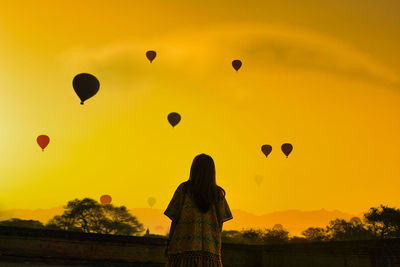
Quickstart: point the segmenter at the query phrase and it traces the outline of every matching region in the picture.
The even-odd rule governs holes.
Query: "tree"
[[[369,239],[374,238],[374,234],[369,230],[368,230],[363,223],[355,221],[350,221],[348,222],[342,219],[336,219],[331,221],[329,226],[327,226],[327,231],[328,235],[331,240],[358,240]]]
[[[133,216],[128,212],[125,206],[115,207],[111,204],[101,204],[94,200],[89,198],[85,198],[81,200],[77,199],[68,202],[67,206],[64,206],[65,210],[63,214],[53,217],[46,225],[47,228],[54,229],[59,229],[73,231],[79,231],[89,233],[114,234],[121,235],[134,235],[143,232],[143,225]]]
[[[316,227],[310,227],[300,233],[305,237],[306,240],[313,241],[325,241],[329,240],[328,234],[326,230],[324,228]]]
[[[289,239],[289,232],[286,230],[281,226],[282,227],[275,227],[272,229],[265,229],[265,231],[262,236],[262,240],[266,243],[273,244],[280,243],[284,243],[288,241]]]
[[[34,220],[24,220],[16,218],[12,218],[12,219],[1,221],[0,222],[0,226],[12,226],[17,227],[34,228],[44,228],[44,226],[40,221]]]
[[[246,243],[246,241],[242,235],[241,232],[234,230],[223,230],[221,234],[221,240],[222,242],[231,243]]]
[[[251,229],[243,230],[241,232],[242,236],[247,242],[248,243],[262,243],[263,239],[262,241],[263,232],[261,230],[257,230],[250,228]]]
[[[393,208],[386,206],[382,205],[377,208],[373,207],[367,212],[364,215],[367,226],[377,237],[384,238],[400,237],[400,209]]]

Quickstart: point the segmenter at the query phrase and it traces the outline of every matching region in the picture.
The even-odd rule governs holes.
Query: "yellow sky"
[[[168,1],[98,1],[3,1],[0,15],[0,209],[23,208],[48,208],[66,204],[70,199],[88,197],[97,199],[103,194],[111,194],[114,204],[131,208],[148,207],[147,197],[156,197],[155,208],[165,208],[178,184],[187,179],[193,157],[200,152],[210,154],[216,162],[217,181],[227,192],[227,199],[231,207],[258,214],[287,209],[336,209],[357,214],[381,203],[399,207],[398,189],[400,185],[399,158],[400,141],[398,137],[400,112],[400,20],[397,16],[400,6],[397,0],[380,3],[370,0],[328,1],[302,1],[287,0],[274,3],[263,1]],[[72,87],[72,77],[81,72],[93,73],[101,82],[99,93],[82,106]],[[48,134],[52,140],[43,153],[34,140],[39,134]],[[166,119],[169,112],[180,112],[182,120],[173,130]],[[281,143],[290,142],[295,148],[287,160],[280,150]],[[156,50],[158,55],[151,65],[145,57],[146,50]],[[271,144],[274,150],[266,159],[260,149],[263,144]],[[231,66],[232,59],[241,59],[244,65],[237,73]],[[263,181],[259,187],[254,180],[254,175],[262,175]]]

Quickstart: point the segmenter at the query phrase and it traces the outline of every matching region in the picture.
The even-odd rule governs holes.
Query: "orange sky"
[[[400,20],[398,14],[400,3],[396,0],[380,2],[370,0],[324,1],[309,0],[305,1],[285,0],[275,4],[262,1],[158,1],[98,1],[2,1],[0,18],[0,209],[23,208],[47,208],[62,205],[75,198],[91,197],[98,200],[101,194],[111,194],[114,204],[133,208],[148,207],[147,198],[156,197],[155,208],[165,208],[178,184],[188,177],[191,162],[197,153],[211,154],[216,163],[217,181],[227,192],[227,199],[231,207],[258,214],[287,209],[336,209],[357,214],[381,203],[400,207],[398,192],[400,185],[398,164],[400,105]],[[72,77],[81,72],[93,73],[101,82],[99,93],[82,106],[72,87]],[[179,112],[182,116],[182,122],[172,130],[166,119],[168,112]],[[39,134],[48,134],[51,140],[44,153],[34,141]],[[287,160],[280,150],[281,143],[290,142],[295,148]],[[267,159],[259,150],[263,144],[270,144],[274,149]],[[157,57],[151,65],[145,57],[146,50],[157,50]],[[231,65],[232,59],[242,59],[243,67],[236,74]],[[263,182],[258,186],[254,180],[254,175],[262,175]]]

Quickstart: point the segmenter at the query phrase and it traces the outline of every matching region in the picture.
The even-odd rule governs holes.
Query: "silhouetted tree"
[[[382,205],[377,208],[373,207],[367,212],[364,215],[367,226],[369,230],[373,232],[375,236],[382,238],[400,237],[400,209],[393,208],[386,206]]]
[[[331,240],[358,240],[369,239],[374,238],[374,234],[369,230],[365,226],[362,222],[350,221],[348,222],[342,219],[336,219],[331,221],[329,226],[327,226],[327,231],[328,235]]]
[[[221,240],[222,242],[231,243],[246,243],[246,241],[242,235],[242,233],[238,231],[234,230],[223,230],[221,234]]]
[[[316,227],[310,227],[300,233],[305,237],[306,240],[311,241],[325,241],[329,240],[329,237],[327,232],[324,228]]]
[[[11,226],[18,227],[35,228],[44,228],[44,226],[40,221],[34,220],[25,220],[16,218],[12,218],[12,219],[1,221],[0,222],[0,226]]]
[[[143,232],[143,225],[133,216],[128,212],[125,206],[115,207],[111,204],[101,204],[94,200],[89,198],[85,198],[82,200],[76,199],[68,202],[62,215],[58,215],[53,218],[46,224],[46,228],[67,230],[74,231],[80,231],[88,233],[114,234],[121,235],[134,235]]]
[[[241,234],[245,241],[247,241],[247,243],[262,243],[263,241],[262,239],[263,233],[261,230],[257,230],[250,228],[251,229],[243,230],[242,229]]]
[[[284,243],[288,241],[289,239],[289,232],[282,227],[278,228],[274,227],[273,229],[265,229],[265,230],[262,236],[262,240],[266,243],[273,244],[280,243]]]

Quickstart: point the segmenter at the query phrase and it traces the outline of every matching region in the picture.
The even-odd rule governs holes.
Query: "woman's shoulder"
[[[217,197],[219,201],[224,200],[225,198],[226,193],[224,189],[221,187],[217,185]]]
[[[184,181],[186,182],[183,182],[178,186],[177,191],[182,191],[186,190],[188,185],[188,181]]]

